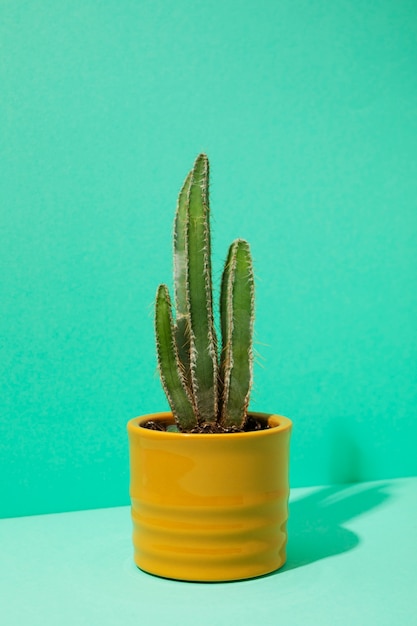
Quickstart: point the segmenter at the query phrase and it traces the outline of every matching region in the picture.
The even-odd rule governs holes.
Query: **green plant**
[[[177,430],[188,432],[226,432],[242,430],[247,422],[247,411],[252,380],[253,353],[252,342],[254,315],[254,283],[252,262],[249,245],[245,240],[237,239],[230,246],[222,275],[220,299],[220,324],[222,343],[219,355],[213,312],[208,185],[209,181],[209,163],[206,155],[200,153],[179,194],[174,229],[174,273],[176,314],[174,320],[168,288],[165,284],[159,285],[156,298],[155,315],[155,326],[158,363],[162,384],[175,419]]]

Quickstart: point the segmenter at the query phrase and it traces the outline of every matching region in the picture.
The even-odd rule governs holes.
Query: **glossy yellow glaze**
[[[132,419],[128,423],[131,479],[130,488],[132,508],[134,559],[137,566],[146,571],[164,577],[193,581],[222,581],[248,578],[265,574],[277,569],[285,563],[286,551],[289,486],[288,475],[291,420],[277,415],[254,414],[267,420],[271,428],[260,431],[235,434],[188,434],[153,431],[139,426],[150,419],[172,423],[171,413],[160,413]]]

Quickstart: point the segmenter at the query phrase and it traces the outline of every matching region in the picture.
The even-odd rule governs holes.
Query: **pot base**
[[[141,569],[158,576],[192,581],[221,581],[243,579],[263,575],[279,568],[286,562],[286,536],[287,504],[286,497],[280,504],[273,500],[262,503],[226,505],[222,503],[212,507],[184,507],[167,510],[163,507],[131,501],[134,530],[135,563]]]
[[[285,554],[283,559],[276,567],[275,565],[270,569],[266,569],[263,563],[260,568],[255,568],[252,563],[249,568],[242,568],[230,567],[230,561],[225,562],[222,568],[219,563],[213,572],[213,568],[207,568],[207,563],[205,562],[204,567],[193,569],[188,562],[184,568],[178,568],[177,562],[175,565],[175,573],[172,567],[165,568],[164,563],[157,570],[153,571],[135,562],[136,566],[143,572],[162,578],[187,582],[199,582],[203,583],[230,582],[254,578],[270,574],[280,569],[286,563]],[[168,573],[163,573],[166,568]],[[233,570],[228,573],[231,568]]]

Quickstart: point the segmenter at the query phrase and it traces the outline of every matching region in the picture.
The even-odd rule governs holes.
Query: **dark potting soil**
[[[252,432],[261,430],[270,429],[267,421],[259,419],[253,416],[249,415],[243,427],[241,429],[234,426],[225,428],[215,423],[213,424],[207,423],[196,427],[189,432],[192,434],[226,434],[231,433]],[[167,429],[168,423],[153,421],[155,420],[150,420],[141,426],[151,430],[161,431],[165,432]]]

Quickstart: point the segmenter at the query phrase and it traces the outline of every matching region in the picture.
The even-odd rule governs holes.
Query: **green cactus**
[[[236,240],[230,247],[222,278],[220,305],[222,340],[221,371],[222,391],[222,406],[220,418],[220,423],[225,426],[234,426],[241,429],[245,421],[252,381],[252,342],[254,311],[254,285],[253,272],[249,244],[243,240]]]
[[[179,358],[178,350],[174,334],[171,303],[167,286],[160,285],[157,292],[155,312],[155,326],[157,345],[157,349],[163,387],[177,423],[179,422],[184,430],[190,430],[197,425],[193,400],[186,385],[184,369]]]
[[[200,153],[179,194],[174,229],[174,273],[176,314],[174,322],[167,285],[159,285],[156,300],[155,326],[158,363],[162,384],[173,413],[178,430],[186,432],[241,430],[245,424],[252,380],[252,341],[254,314],[254,284],[252,262],[248,243],[241,239],[234,241],[230,247],[223,273],[220,300],[222,348],[219,360],[213,312],[208,185],[209,181],[209,164],[206,155]]]

